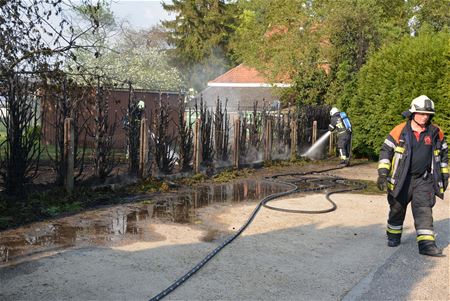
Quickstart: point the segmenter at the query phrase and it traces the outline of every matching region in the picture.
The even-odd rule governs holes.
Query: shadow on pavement
[[[448,292],[448,258],[430,258],[419,255],[413,234],[406,236],[401,246],[395,249],[385,246],[384,224],[373,224],[362,227],[321,227],[320,222],[307,225],[240,237],[223,250],[189,280],[168,296],[167,300],[328,300],[401,300],[410,299],[410,292],[423,284],[423,280],[429,277],[438,267],[445,265],[436,286],[447,283],[447,291],[444,286],[434,292],[438,298]],[[0,269],[0,299],[9,300],[88,300],[149,299],[164,289],[195,265],[217,246],[219,242],[191,244],[144,248],[138,251],[124,251],[106,248],[91,248],[71,250],[38,260]],[[436,230],[439,234],[438,244],[447,247],[449,243],[449,218],[435,222]]]

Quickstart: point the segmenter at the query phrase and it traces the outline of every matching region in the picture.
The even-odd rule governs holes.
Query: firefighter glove
[[[379,175],[377,181],[377,186],[379,190],[384,191],[386,187],[386,185],[387,177],[384,175]]]
[[[331,132],[336,128],[330,124],[328,126],[329,131]]]

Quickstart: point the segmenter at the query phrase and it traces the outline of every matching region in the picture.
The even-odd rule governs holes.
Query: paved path
[[[449,194],[444,201],[439,199],[434,211],[436,230],[439,234],[437,243],[445,248],[446,258],[435,258],[418,255],[411,212],[408,212],[403,243],[397,248],[388,248],[385,244],[385,224],[388,208],[385,196],[373,196],[354,194],[340,194],[332,197],[339,207],[335,212],[318,215],[292,214],[262,209],[248,229],[236,240],[223,250],[195,275],[165,299],[170,300],[450,300],[449,283],[449,243],[450,239]],[[220,238],[212,242],[205,242],[205,237],[216,231],[231,233],[240,227],[254,209],[254,204],[208,207],[199,213],[199,218],[210,223],[209,234],[200,227],[176,224],[163,224],[155,223],[148,226],[163,239],[150,242],[143,241],[109,248],[89,248],[65,251],[14,266],[0,268],[0,300],[146,300],[155,295],[196,264],[219,244]],[[320,209],[328,206],[322,194],[304,196],[296,195],[275,202],[279,207],[302,209]]]

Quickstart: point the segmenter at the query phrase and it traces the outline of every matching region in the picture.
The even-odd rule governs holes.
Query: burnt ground
[[[168,296],[167,300],[449,300],[449,258],[432,258],[418,255],[413,222],[410,210],[405,223],[405,235],[399,248],[388,248],[385,244],[384,231],[388,208],[385,194],[342,193],[332,197],[338,206],[337,210],[326,214],[292,214],[263,208],[243,234],[223,250],[189,280]],[[106,246],[58,250],[16,264],[0,267],[0,299],[13,300],[145,300],[157,294],[190,269],[223,241],[222,233],[233,233],[242,226],[255,208],[255,203],[211,205],[198,211],[198,223],[184,224],[156,221],[144,225],[159,239],[123,242]],[[273,202],[276,206],[288,209],[320,209],[328,206],[323,193],[306,195],[294,194]],[[438,200],[434,210],[435,226],[438,235],[438,244],[444,247],[444,253],[448,255],[448,245],[450,240],[449,199],[448,193],[444,201]],[[254,170],[247,177],[261,178],[270,174],[330,168],[336,163],[313,163],[307,165],[275,166]],[[329,172],[346,178],[376,181],[376,163],[358,165]]]

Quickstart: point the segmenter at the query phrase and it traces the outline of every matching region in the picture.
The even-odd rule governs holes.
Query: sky
[[[117,24],[121,24],[123,20],[126,21],[130,27],[136,30],[144,29],[148,29],[156,25],[161,24],[161,20],[171,20],[175,19],[175,15],[171,12],[170,14],[163,9],[161,2],[172,3],[172,0],[110,0],[112,10]],[[57,16],[54,13],[50,18],[50,23],[56,28],[58,28],[62,18],[71,18],[72,10],[67,10]],[[43,33],[43,39],[49,43],[52,44],[55,38],[47,35]],[[72,3],[77,4],[81,3],[79,0],[71,0]],[[114,39],[118,35],[112,35],[111,38]],[[96,0],[92,0],[93,4]]]
[[[170,20],[175,18],[174,14],[170,14],[164,10],[161,4],[161,0],[113,0],[111,4],[111,8],[118,22],[127,20],[132,28],[137,29],[143,29],[151,27],[160,23],[161,20]],[[172,2],[166,0],[166,4]]]

